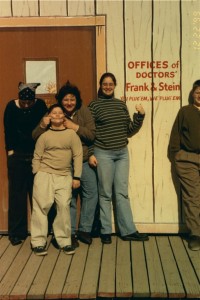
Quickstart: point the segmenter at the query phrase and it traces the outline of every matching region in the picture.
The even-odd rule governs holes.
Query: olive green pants
[[[183,205],[185,216],[185,221],[191,235],[200,236],[200,154],[188,152],[181,150],[175,155],[175,168],[181,184],[182,197]]]

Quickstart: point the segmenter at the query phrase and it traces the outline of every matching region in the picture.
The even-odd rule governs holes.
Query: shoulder
[[[195,111],[195,109],[194,105],[190,104],[189,104],[187,105],[186,105],[182,107],[179,109],[179,113],[187,113],[191,111]]]
[[[4,112],[4,115],[6,115],[14,113],[16,114],[18,110],[18,109],[15,103],[15,100],[11,100],[6,104]]]
[[[15,99],[12,100],[11,100],[6,104],[6,108],[11,108],[16,106],[15,103]]]
[[[84,104],[82,104],[82,105],[78,111],[77,112],[78,115],[81,115],[90,114],[90,111],[88,107]]]
[[[127,106],[125,102],[117,98],[114,98],[113,101],[119,105],[123,107],[126,107],[127,109]]]
[[[36,102],[35,105],[39,105],[38,106],[47,108],[46,104],[44,100],[39,98],[36,98]]]
[[[98,100],[100,99],[96,100],[92,100],[89,104],[88,107],[92,107],[98,104],[99,103]],[[97,102],[98,102],[98,103],[97,103]]]

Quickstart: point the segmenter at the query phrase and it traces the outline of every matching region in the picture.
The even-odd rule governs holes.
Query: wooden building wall
[[[178,232],[179,229],[184,230],[184,219],[179,192],[179,185],[175,176],[174,180],[173,170],[167,156],[167,150],[171,128],[179,108],[188,103],[188,96],[193,82],[200,78],[199,70],[200,60],[200,0],[172,0],[168,1],[158,0],[147,1],[127,0],[82,0],[78,1],[70,0],[55,1],[39,0],[0,0],[0,20],[4,18],[43,17],[67,17],[74,18],[82,16],[106,16],[106,71],[114,72],[118,83],[116,91],[116,97],[125,99],[131,115],[135,111],[135,103],[142,103],[146,112],[144,125],[140,132],[129,141],[130,163],[129,194],[135,221],[140,231],[157,232]],[[7,213],[6,203],[1,202],[0,217],[0,224],[3,215]],[[154,62],[153,68],[149,65]],[[4,230],[1,225],[0,230]]]

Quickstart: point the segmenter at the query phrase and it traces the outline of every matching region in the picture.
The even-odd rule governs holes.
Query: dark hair
[[[101,77],[99,82],[100,86],[101,86],[104,79],[108,77],[109,77],[113,80],[115,87],[117,85],[116,76],[115,78],[114,74],[108,72],[104,73]]]
[[[98,92],[98,97],[103,97],[107,98],[102,91],[101,86],[105,78],[109,77],[113,80],[115,87],[117,84],[116,77],[114,76],[115,75],[109,72],[105,72],[107,73],[104,73],[101,77],[99,81],[99,85],[100,85]],[[109,95],[109,99],[110,98],[114,96],[114,92],[113,95],[110,97]]]
[[[197,87],[200,87],[200,80],[196,80],[193,84],[193,89],[192,87],[193,93]]]
[[[194,101],[193,94],[198,87],[200,87],[200,80],[196,80],[193,84],[192,89],[189,94],[188,100],[189,104],[194,104]]]
[[[62,106],[62,101],[64,97],[68,94],[73,94],[76,98],[76,109],[79,109],[81,107],[82,103],[82,101],[79,89],[76,86],[72,85],[68,80],[60,89],[56,95],[57,96],[55,96],[58,102],[58,104]]]
[[[52,112],[53,109],[58,107],[62,109],[60,110],[62,110],[64,114],[64,109],[60,104],[56,103],[56,104],[51,105],[48,110],[48,114]]]

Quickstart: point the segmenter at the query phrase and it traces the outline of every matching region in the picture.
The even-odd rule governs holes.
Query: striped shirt
[[[131,120],[126,104],[121,100],[115,98],[109,99],[98,98],[97,100],[92,101],[89,105],[89,109],[91,110],[93,117],[95,121],[96,129],[96,136],[94,146],[107,150],[117,150],[122,148],[126,146],[128,142],[127,138],[133,135],[138,132],[141,127],[143,122],[144,116],[138,113],[133,115],[133,121]],[[93,153],[90,151],[90,155]]]

